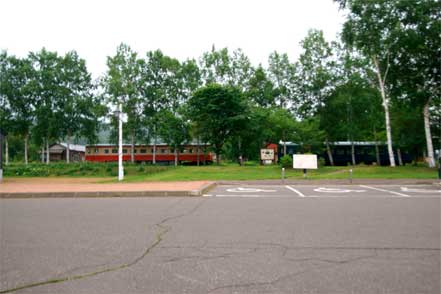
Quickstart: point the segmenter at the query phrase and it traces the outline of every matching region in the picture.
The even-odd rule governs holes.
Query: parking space
[[[308,185],[269,185],[265,186],[261,185],[221,185],[204,195],[207,197],[228,197],[251,198],[283,198],[287,197],[306,198],[331,198],[362,197],[401,198],[441,198],[441,187],[433,185],[322,185],[318,186]]]

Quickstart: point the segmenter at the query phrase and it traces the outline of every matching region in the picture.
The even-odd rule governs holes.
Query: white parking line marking
[[[405,187],[401,187],[401,191],[406,192],[424,193],[441,193],[441,190],[424,189],[417,189]]]
[[[287,185],[285,187],[290,190],[294,192],[300,196],[301,197],[308,197],[304,195],[304,194],[297,190]]]
[[[243,194],[239,195],[225,194],[217,194],[213,196],[216,197],[230,197],[247,198],[260,198],[267,197],[271,197],[273,196],[259,195],[255,195]]]
[[[357,193],[366,192],[366,190],[352,190],[348,189],[332,188],[319,187],[319,188],[313,190],[317,192],[334,193],[346,193],[353,192]]]
[[[360,187],[374,190],[385,192],[397,195],[403,197],[411,197],[411,196],[401,193],[378,188],[364,185],[360,185]]]
[[[238,193],[245,192],[243,193],[256,192],[276,192],[276,190],[267,190],[256,188],[245,188],[240,187],[236,188],[233,188],[225,190],[228,192]]]

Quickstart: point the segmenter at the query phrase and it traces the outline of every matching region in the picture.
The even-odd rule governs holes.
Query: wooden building
[[[50,161],[66,161],[67,151],[67,143],[56,143],[49,146]],[[84,145],[78,145],[70,144],[69,147],[69,151],[70,161],[73,162],[80,162],[85,160],[85,149],[86,149]],[[46,153],[45,151],[44,158],[46,161]]]

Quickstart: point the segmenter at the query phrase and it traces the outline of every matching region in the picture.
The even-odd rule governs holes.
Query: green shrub
[[[292,156],[288,155],[286,155],[279,159],[281,160],[279,161],[282,167],[287,168],[292,168],[293,164],[293,161]]]

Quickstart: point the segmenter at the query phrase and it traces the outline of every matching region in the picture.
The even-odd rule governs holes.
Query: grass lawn
[[[213,165],[207,166],[162,166],[140,165],[125,163],[125,181],[129,182],[152,181],[180,181],[203,180],[248,180],[281,179],[281,166],[263,166],[253,163],[248,163],[242,167],[236,164],[224,164],[220,166]],[[117,163],[76,163],[72,164],[54,163],[47,165],[39,163],[34,163],[27,166],[20,164],[14,164],[5,167],[4,177],[102,177],[104,182],[116,180],[117,172]],[[353,167],[322,167],[317,170],[308,170],[308,179],[347,179],[349,175],[349,168],[353,170],[353,179],[367,179],[371,178],[382,179],[437,179],[437,169],[431,169],[421,165],[416,166],[410,165],[392,168],[386,167],[358,165]],[[286,179],[303,179],[303,170],[286,169]]]
[[[176,181],[199,180],[250,180],[281,179],[281,168],[278,166],[247,166],[241,167],[236,164],[233,165],[211,166],[188,166],[172,167],[163,172],[147,175],[139,174],[126,176],[126,181],[132,182],[143,181]],[[368,178],[387,179],[437,179],[437,170],[428,168],[423,166],[405,166],[392,168],[390,167],[366,166],[352,166],[353,174],[354,179]],[[349,176],[349,170],[351,167],[323,167],[316,170],[308,170],[308,179],[347,179]],[[303,179],[303,170],[286,169],[286,179]]]

